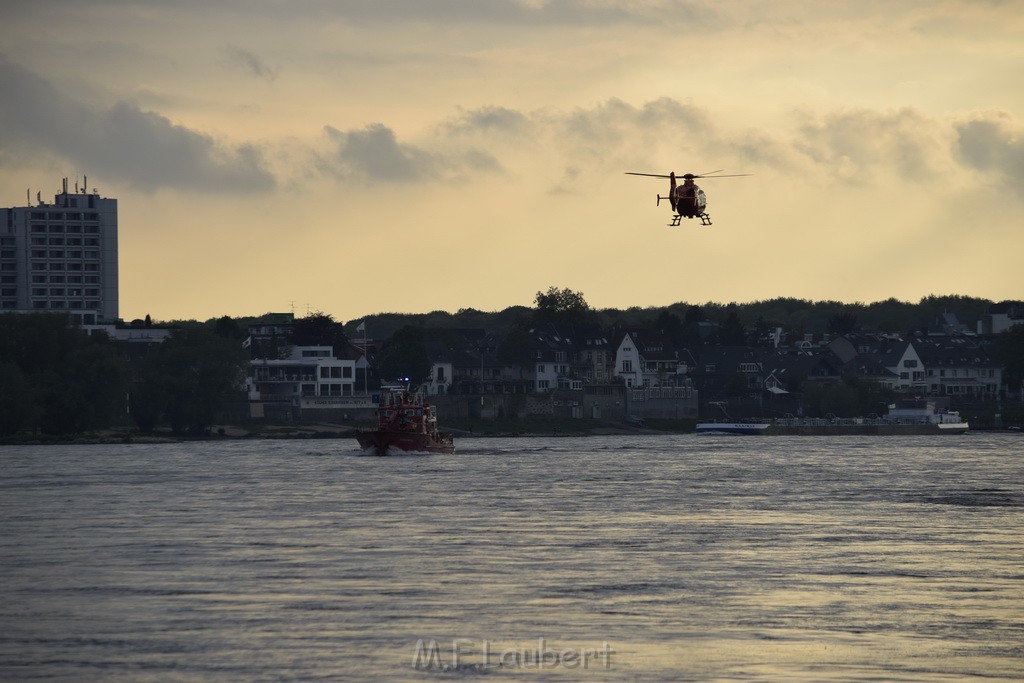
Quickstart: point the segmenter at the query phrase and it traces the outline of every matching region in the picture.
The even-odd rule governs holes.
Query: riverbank
[[[0,439],[0,447],[8,445],[117,444],[144,444],[198,441],[301,439],[353,439],[359,429],[370,429],[372,425],[333,424],[329,423],[301,424],[226,424],[214,426],[209,432],[200,435],[174,434],[168,428],[150,433],[113,429],[95,433],[75,435],[24,435],[10,436]],[[668,420],[648,419],[639,424],[616,421],[569,419],[527,419],[529,420],[454,421],[441,425],[441,430],[453,432],[456,437],[514,437],[534,438],[541,437],[585,437],[639,434],[646,435],[695,433],[695,420]],[[978,429],[971,427],[970,432],[1005,432],[1023,434],[1019,427],[1012,426],[1001,429]],[[826,435],[859,434],[864,432],[833,431],[828,431]],[[793,434],[814,435],[810,430]]]
[[[67,435],[24,434],[0,438],[0,445],[97,444],[116,443],[153,443],[197,441],[287,439],[351,439],[361,429],[372,429],[370,424],[343,424],[321,423],[299,424],[270,424],[261,422],[248,424],[220,424],[201,435],[175,434],[168,429],[159,429],[149,433],[120,429],[113,429],[89,434]],[[644,433],[689,433],[694,431],[695,420],[652,420],[639,424],[623,422],[565,418],[560,419],[454,420],[441,425],[440,430],[453,432],[457,436],[494,437],[543,437],[597,436]]]

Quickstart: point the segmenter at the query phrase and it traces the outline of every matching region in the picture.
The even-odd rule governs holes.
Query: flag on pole
[[[365,333],[365,321],[363,321],[357,326],[356,331],[358,332]]]

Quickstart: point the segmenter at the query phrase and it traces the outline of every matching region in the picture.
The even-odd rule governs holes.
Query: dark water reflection
[[[1012,680],[1024,675],[1024,443],[1009,435],[972,434],[961,437],[748,438],[693,436],[461,440],[454,456],[359,457],[355,443],[295,441],[56,447],[10,447],[0,450],[0,678],[6,680],[207,681],[527,679],[564,680]]]

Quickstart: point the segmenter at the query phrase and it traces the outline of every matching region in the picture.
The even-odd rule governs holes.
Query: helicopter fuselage
[[[670,192],[670,200],[673,210],[684,217],[691,218],[699,216],[705,212],[707,204],[706,196],[703,190],[689,180],[688,184],[673,187]]]

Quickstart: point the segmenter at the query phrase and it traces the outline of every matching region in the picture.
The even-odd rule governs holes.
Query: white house
[[[665,335],[654,331],[625,331],[615,348],[615,359],[614,374],[624,379],[627,387],[644,387],[675,386],[679,376],[685,373],[685,365],[681,365],[676,353]]]
[[[426,394],[431,396],[444,395],[450,393],[454,377],[454,364],[450,356],[434,359],[432,363],[431,374],[425,383],[425,388]]]
[[[569,369],[565,351],[542,351],[538,350],[533,374],[534,380],[534,392],[541,393],[550,391],[559,387],[559,378],[567,376]]]
[[[332,346],[293,346],[289,357],[285,359],[255,359],[250,362],[250,375],[247,381],[248,394],[250,402],[290,402],[298,406],[302,398],[352,396],[355,392],[355,360],[334,358]]]
[[[925,375],[925,369],[918,353],[913,344],[907,343],[901,352],[897,351],[891,357],[897,361],[893,364],[887,364],[886,368],[895,374],[895,382],[893,388],[897,391],[909,391],[914,387],[922,385]]]
[[[993,397],[999,394],[1002,383],[1002,368],[1000,363],[991,357],[988,348],[974,338],[963,336],[948,337],[932,337],[915,339],[912,343],[922,360],[925,378],[920,382],[929,395],[964,395]]]

